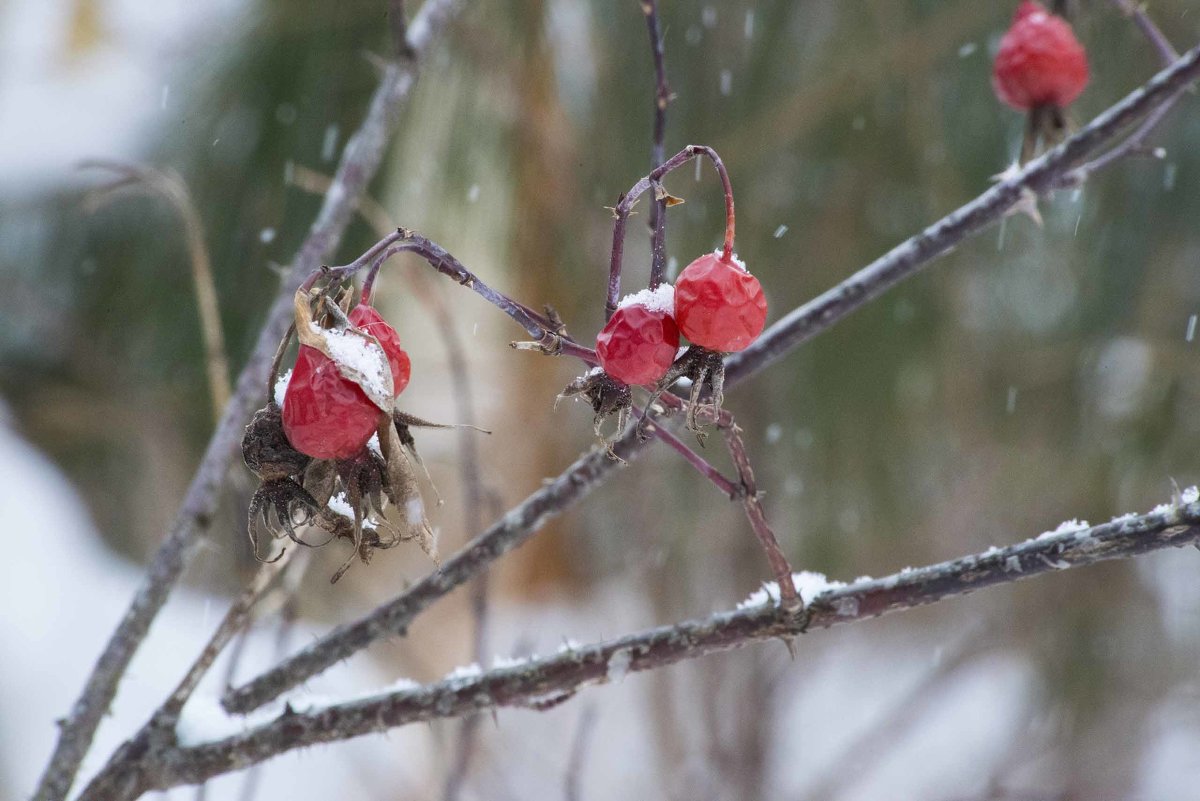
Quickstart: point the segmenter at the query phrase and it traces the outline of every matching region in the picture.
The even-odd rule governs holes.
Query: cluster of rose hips
[[[626,297],[597,337],[596,350],[602,367],[608,375],[629,385],[651,386],[662,380],[676,360],[681,334],[692,344],[718,352],[736,352],[744,349],[761,333],[766,319],[766,300],[760,283],[735,256],[718,252],[703,255],[692,262],[681,272],[674,286],[667,284]]]
[[[1010,27],[1001,40],[994,64],[992,79],[996,94],[1002,102],[1029,115],[1021,161],[1027,161],[1034,154],[1039,137],[1048,145],[1061,139],[1067,127],[1064,111],[1083,91],[1089,79],[1089,69],[1086,54],[1066,19],[1050,12],[1035,0],[1021,0]]]
[[[370,303],[369,289],[347,314],[345,306],[351,294],[341,293],[341,304],[335,300],[332,287],[315,292],[306,286],[296,293],[294,331],[301,344],[280,402],[273,386],[269,403],[254,416],[243,440],[243,457],[262,482],[250,502],[249,531],[255,550],[262,535],[287,536],[297,543],[311,545],[296,534],[296,526],[313,524],[354,543],[354,552],[333,578],[335,582],[357,558],[368,562],[373,552],[415,538],[432,557],[434,538],[426,520],[412,464],[419,464],[409,426],[433,425],[395,409],[394,401],[409,384],[412,363],[397,334]],[[395,524],[382,516],[388,502],[403,509],[404,520]]]
[[[714,407],[720,407],[723,375],[723,354],[743,350],[763,331],[768,306],[760,283],[733,253],[731,238],[723,249],[697,258],[680,273],[674,286],[665,283],[625,297],[596,338],[596,352],[602,372],[590,374],[571,385],[563,395],[581,394],[591,398],[596,412],[597,432],[603,416],[618,412],[618,428],[622,427],[632,399],[628,387],[639,386],[653,390],[653,398],[684,376],[692,380],[692,394],[688,418],[689,426],[698,430],[696,415],[702,390],[708,387]],[[690,348],[680,351],[681,336],[690,343]]]

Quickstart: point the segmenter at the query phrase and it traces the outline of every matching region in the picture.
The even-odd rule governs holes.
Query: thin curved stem
[[[725,165],[714,149],[703,145],[689,145],[642,178],[621,196],[613,210],[615,220],[614,225],[606,306],[606,319],[610,318],[616,309],[619,298],[626,222],[633,206],[642,194],[660,182],[665,175],[685,165],[698,156],[703,156],[711,162],[722,183],[726,216],[726,224],[722,258],[729,260],[733,253],[735,230],[735,212],[731,182]]]

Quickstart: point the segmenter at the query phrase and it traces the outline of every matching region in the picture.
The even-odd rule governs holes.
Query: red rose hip
[[[1027,111],[1044,106],[1065,108],[1079,96],[1088,82],[1089,70],[1086,54],[1067,20],[1049,12],[1039,3],[1032,0],[1022,0],[1015,14],[1012,24],[1001,40],[993,68],[993,85],[999,100],[1018,110]]]
[[[603,369],[610,377],[629,385],[654,385],[663,377],[674,361],[679,345],[679,330],[672,315],[674,291],[670,285],[664,284],[653,290],[645,290],[625,298],[597,337],[596,351]]]
[[[352,325],[377,339],[384,351],[392,371],[394,396],[398,396],[409,383],[411,372],[411,362],[409,356],[401,346],[398,334],[392,326],[386,322],[372,306],[361,303],[349,312],[348,319]]]
[[[744,350],[761,332],[766,321],[767,304],[761,285],[734,257],[727,261],[720,252],[703,255],[691,263],[680,273],[675,286],[675,317],[681,333],[692,343],[715,351],[730,352]]]
[[[360,452],[377,429],[382,413],[357,384],[343,377],[331,359],[313,347],[302,344],[284,398],[282,415],[284,431],[290,443],[300,452],[317,459],[341,459],[353,456]]]

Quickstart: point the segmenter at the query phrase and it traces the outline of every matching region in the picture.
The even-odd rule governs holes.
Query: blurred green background
[[[1200,309],[1200,117],[1188,96],[1155,137],[1166,158],[1131,160],[1042,204],[1043,228],[1020,216],[977,238],[729,395],[728,404],[745,430],[769,516],[795,565],[848,580],[1015,542],[1077,516],[1097,522],[1167,500],[1173,478],[1184,486],[1198,481],[1200,379],[1188,331]],[[905,0],[662,2],[668,77],[676,98],[668,110],[667,153],[693,142],[714,145],[730,168],[738,209],[738,251],[766,286],[774,320],[985,189],[1018,151],[1023,119],[993,98],[989,62],[1015,4]],[[434,238],[487,281],[531,305],[553,304],[584,341],[600,325],[612,220],[605,207],[649,168],[653,81],[645,24],[637,2],[473,1],[431,53],[373,194],[393,220]],[[161,538],[210,433],[213,417],[182,227],[161,201],[134,197],[85,214],[80,199],[100,176],[62,172],[0,193],[0,391],[18,430],[52,457],[81,491],[108,546],[139,563]],[[249,353],[284,264],[303,239],[320,200],[294,183],[298,169],[329,175],[376,82],[369,54],[389,49],[382,1],[255,0],[193,45],[168,54],[163,107],[142,132],[139,161],[180,171],[206,226],[229,361],[235,372]],[[1051,774],[1072,798],[1124,798],[1134,790],[1137,755],[1122,746],[1136,715],[1193,687],[1200,636],[1194,553],[1107,564],[1006,588],[869,626],[929,641],[972,620],[1036,668],[1037,709],[1055,715]],[[614,581],[646,602],[645,626],[730,606],[768,576],[744,518],[678,459],[658,448],[500,565],[497,603],[595,605]],[[456,418],[444,347],[413,286],[431,286],[450,307],[469,353],[480,424],[496,433],[480,441],[484,477],[508,507],[590,445],[590,411],[553,400],[578,367],[507,348],[522,332],[470,293],[398,259],[380,281],[379,302],[414,354],[407,410],[439,421]],[[1156,71],[1156,53],[1108,2],[1082,2],[1075,28],[1091,54],[1092,82],[1070,114],[1082,124]],[[429,569],[418,555],[386,555],[330,593],[324,579],[343,556],[319,553],[304,613],[336,622]],[[669,211],[668,253],[679,266],[717,244],[723,229],[718,183],[682,169],[666,185],[687,202]],[[251,564],[241,523],[250,477],[235,475],[212,550],[188,580],[227,593]],[[426,434],[418,441],[449,504],[437,513],[446,553],[465,540],[453,435]],[[115,47],[105,0],[71,0],[58,32],[64,61]],[[416,660],[432,676],[467,657],[465,603],[415,630],[439,643]],[[737,671],[747,686],[805,668],[755,651],[676,671]],[[1188,0],[1158,0],[1150,12],[1178,48],[1200,39],[1200,14]],[[749,730],[727,739],[737,798],[766,795]],[[626,247],[626,290],[645,285],[649,252],[643,203]],[[353,224],[336,260],[349,261],[378,237],[363,220]],[[69,109],[44,108],[46,125],[75,125]],[[725,455],[711,443],[704,454],[726,469]]]

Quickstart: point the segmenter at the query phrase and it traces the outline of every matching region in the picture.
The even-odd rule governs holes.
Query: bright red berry
[[[382,413],[357,384],[343,377],[333,360],[315,348],[302,344],[283,401],[283,427],[289,442],[300,452],[318,459],[337,459],[348,458],[360,452],[377,429]]]
[[[411,372],[411,362],[409,356],[401,346],[398,334],[393,327],[385,321],[371,305],[359,304],[349,313],[348,318],[351,324],[377,339],[383,348],[392,372],[394,396],[398,396],[409,383]]]
[[[1040,106],[1066,107],[1080,95],[1088,82],[1089,70],[1086,54],[1067,21],[1049,12],[1039,3],[1032,0],[1022,0],[1016,12],[1012,24],[1001,40],[993,71],[993,85],[999,100],[1019,110],[1027,111]]]
[[[645,290],[628,297],[621,304],[597,337],[596,351],[603,369],[610,377],[629,385],[653,385],[661,379],[675,360],[679,345],[679,330],[672,315],[673,287],[665,284],[654,290]]]
[[[725,261],[721,253],[710,253],[696,259],[681,272],[675,284],[675,315],[680,331],[692,343],[715,351],[730,352],[744,350],[761,332],[766,321],[767,304],[761,285],[736,259]]]

